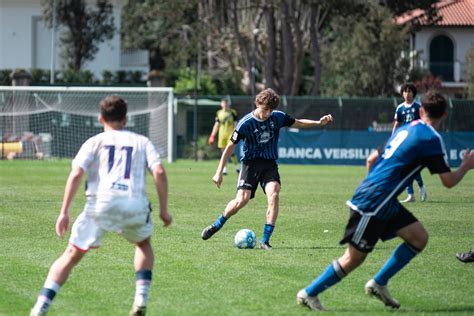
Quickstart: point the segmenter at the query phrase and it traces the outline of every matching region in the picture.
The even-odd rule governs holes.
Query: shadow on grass
[[[285,250],[325,250],[323,249],[330,250],[338,249],[345,250],[347,247],[347,245],[325,246],[281,246],[277,245],[272,248],[272,251]],[[393,249],[395,247],[385,246],[380,246],[382,247],[377,246],[375,250],[389,249]]]
[[[466,306],[459,306],[447,308],[442,308],[426,309],[418,308],[402,307],[399,309],[394,309],[386,308],[384,312],[393,312],[399,314],[428,314],[435,313],[433,314],[443,313],[454,314],[458,313],[461,314],[474,315],[474,305],[468,305]],[[360,313],[371,313],[371,311],[367,311],[366,309],[362,310],[361,309],[339,308],[331,309],[333,308],[327,308],[327,312],[332,313],[345,313],[349,314]]]

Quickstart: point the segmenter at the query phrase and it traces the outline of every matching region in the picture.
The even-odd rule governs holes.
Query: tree
[[[326,47],[324,53],[325,71],[323,75],[324,91],[326,95],[365,96],[391,95],[393,92],[395,68],[400,54],[406,33],[406,29],[399,27],[393,23],[391,13],[385,8],[369,3],[365,12],[343,20],[335,21],[335,32],[339,35],[330,46]]]
[[[93,59],[98,50],[98,45],[106,40],[112,39],[115,31],[114,20],[112,13],[113,6],[106,0],[97,0],[95,10],[86,5],[86,0],[56,0],[56,20],[57,25],[64,26],[65,30],[60,34],[60,40],[63,46],[62,57],[69,69],[80,70],[84,63]],[[50,28],[53,26],[53,4],[54,0],[42,0],[43,10],[43,17]]]
[[[193,55],[193,48],[197,46],[195,38],[200,31],[196,22],[198,17],[197,12],[198,6],[196,0],[176,0],[172,1],[162,0],[130,0],[123,6],[121,32],[122,42],[125,48],[142,49],[148,50],[149,54],[149,58],[150,70],[164,70],[166,65],[166,60],[169,55],[173,63],[181,64],[186,63]]]

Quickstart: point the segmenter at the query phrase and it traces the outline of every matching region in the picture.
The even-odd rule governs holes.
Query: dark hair
[[[127,102],[120,97],[116,96],[108,96],[100,102],[100,108],[101,114],[103,118],[106,122],[115,122],[113,121],[119,122],[126,118],[127,110]]]
[[[403,84],[400,90],[400,94],[404,95],[403,94],[403,92],[407,91],[411,91],[413,93],[413,97],[415,97],[417,94],[417,90],[414,84],[410,83],[407,83]]]
[[[279,104],[280,100],[280,98],[278,94],[272,89],[271,88],[267,88],[259,93],[256,97],[256,104],[259,105],[268,107],[273,110],[277,108]]]
[[[437,119],[442,117],[447,110],[447,102],[445,98],[437,91],[432,90],[427,92],[424,96],[422,100],[422,106],[429,118]]]

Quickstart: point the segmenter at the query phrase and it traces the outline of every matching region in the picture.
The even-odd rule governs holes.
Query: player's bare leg
[[[250,199],[251,195],[251,191],[249,190],[239,189],[237,193],[236,198],[230,201],[227,205],[224,211],[224,215],[227,219],[234,215],[241,209],[246,206]]]
[[[276,181],[271,181],[265,185],[265,192],[267,196],[267,201],[268,205],[266,215],[266,223],[261,241],[260,242],[260,248],[268,250],[272,249],[269,243],[269,240],[273,232],[278,215],[279,211],[279,195],[281,187],[280,183]]]
[[[206,227],[202,232],[201,236],[203,240],[206,240],[213,236],[216,232],[220,230],[225,223],[230,217],[234,215],[247,204],[250,199],[251,195],[251,191],[249,190],[239,189],[237,192],[236,198],[230,201],[227,205],[222,215],[212,224]]]
[[[344,254],[337,260],[340,265],[340,266],[347,276],[347,274],[348,274],[361,265],[365,260],[368,254],[360,251],[353,246],[349,245]]]
[[[388,281],[391,278],[403,268],[420,252],[426,247],[428,240],[428,235],[422,224],[419,222],[415,222],[401,229],[397,232],[398,236],[402,238],[405,242],[398,246],[384,265],[374,277],[374,278],[368,281],[365,287],[366,293],[374,296],[381,300],[385,305],[394,308],[400,308],[400,303],[391,296],[388,290]]]
[[[73,268],[78,264],[85,254],[85,252],[81,252],[71,245],[69,245],[64,252],[52,265],[49,271],[47,278],[35,305],[31,311],[30,315],[45,315],[52,301],[62,285],[66,282]]]
[[[152,272],[154,261],[154,255],[150,240],[150,237],[144,240],[136,243],[134,262],[134,265],[136,273],[136,289],[134,301],[133,306],[129,314],[132,315],[145,315],[148,298],[149,289],[151,284],[152,276]]]

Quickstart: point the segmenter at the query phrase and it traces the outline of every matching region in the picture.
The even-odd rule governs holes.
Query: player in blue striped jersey
[[[469,170],[474,168],[474,151],[467,150],[459,169],[451,171],[447,163],[443,140],[435,130],[446,116],[447,104],[443,96],[434,92],[428,92],[423,99],[420,113],[422,118],[397,129],[379,154],[371,155],[370,160],[374,164],[369,167],[369,173],[356,190],[353,197],[347,203],[350,208],[350,217],[341,244],[350,243],[344,255],[330,264],[325,271],[308,286],[297,293],[297,303],[315,310],[323,309],[317,297],[320,293],[339,282],[349,273],[362,264],[379,239],[383,241],[399,236],[403,241],[380,270],[365,286],[366,293],[379,299],[386,305],[398,309],[401,304],[390,295],[387,285],[390,279],[412,260],[427,245],[428,234],[421,223],[396,199],[416,173],[426,166],[432,174],[437,173],[443,185],[450,188],[458,184]]]
[[[256,109],[242,118],[238,123],[231,137],[231,141],[225,149],[215,174],[212,179],[219,189],[222,182],[222,176],[225,163],[233,152],[239,141],[243,141],[243,150],[242,165],[239,176],[236,197],[228,203],[223,213],[215,222],[204,229],[201,237],[206,240],[219,231],[227,220],[247,204],[249,200],[253,198],[257,189],[260,184],[267,196],[268,204],[266,215],[266,222],[262,238],[259,246],[264,249],[271,249],[269,241],[274,229],[279,210],[279,195],[281,183],[277,165],[279,132],[282,127],[305,128],[323,126],[332,121],[332,115],[324,115],[319,121],[304,119],[296,119],[280,111],[276,111],[280,101],[279,96],[271,89],[265,89],[256,96]]]
[[[396,131],[398,127],[405,125],[411,122],[420,118],[419,110],[421,106],[418,102],[414,101],[414,99],[417,93],[416,87],[412,84],[403,84],[400,90],[402,95],[404,99],[403,103],[399,104],[396,110],[394,118],[394,124],[392,134]],[[414,178],[418,183],[420,190],[420,200],[425,201],[427,195],[420,172],[416,172]],[[407,191],[408,195],[406,199],[401,202],[415,202],[415,199],[413,185],[413,180],[407,184]]]

